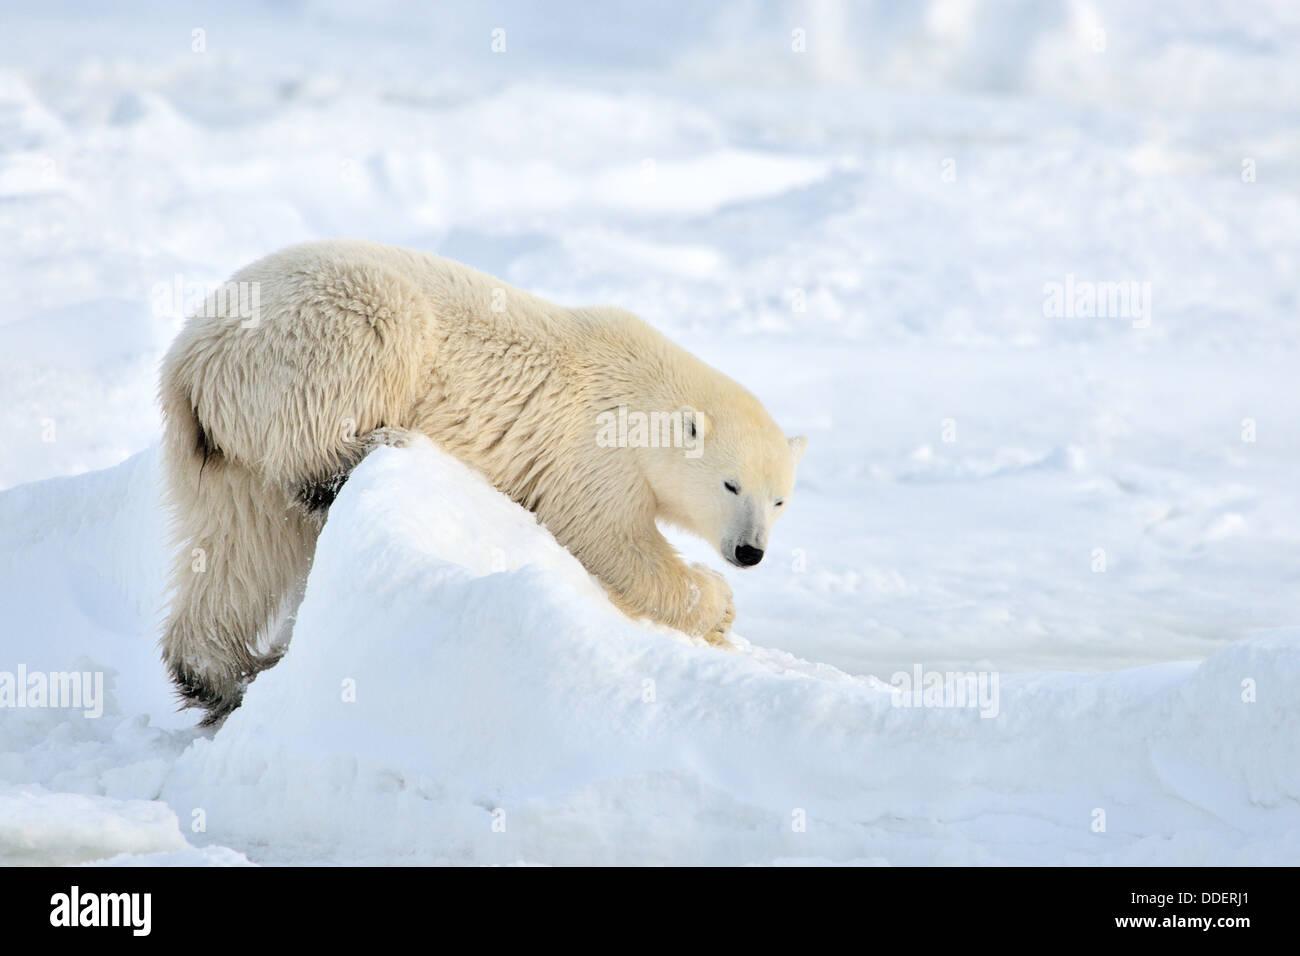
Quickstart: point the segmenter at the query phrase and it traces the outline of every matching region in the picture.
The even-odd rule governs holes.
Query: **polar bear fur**
[[[684,563],[655,526],[658,518],[708,539],[733,564],[754,563],[766,547],[768,529],[789,500],[804,439],[787,439],[751,393],[675,345],[630,313],[612,308],[562,308],[457,263],[427,254],[360,241],[328,241],[292,246],[246,267],[189,319],[162,362],[160,391],[165,423],[163,470],[177,551],[171,575],[171,605],[162,640],[164,658],[186,705],[203,707],[213,723],[238,705],[247,682],[282,655],[327,508],[351,469],[378,443],[399,443],[415,431],[478,470],[501,491],[535,515],[596,576],[619,609],[723,644],[735,613],[731,593],[720,574]],[[676,414],[675,448],[638,441],[597,441],[598,427],[630,412]],[[234,309],[240,289],[257,309]]]

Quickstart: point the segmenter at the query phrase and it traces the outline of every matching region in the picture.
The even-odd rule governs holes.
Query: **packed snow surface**
[[[1300,261],[1300,17],[1291,3],[756,3],[729,5],[419,4],[396,1],[352,10],[344,3],[105,6],[54,2],[6,12],[0,60],[0,600],[0,863],[191,865],[266,863],[1300,863],[1300,411],[1296,263]],[[556,301],[627,306],[754,391],[789,432],[811,435],[796,492],[762,565],[743,573],[722,564],[705,543],[675,538],[689,558],[719,566],[736,591],[738,646],[727,653],[618,614],[586,571],[530,516],[427,442],[375,452],[346,484],[327,521],[288,655],[251,686],[244,706],[213,734],[176,711],[156,650],[166,558],[158,496],[156,366],[198,286],[294,240],[348,235],[402,244],[454,257]],[[5,675],[87,675],[85,706],[5,705]],[[1134,282],[1127,307],[1096,315],[1052,308],[1050,289]],[[918,675],[972,674],[969,700],[901,692]]]

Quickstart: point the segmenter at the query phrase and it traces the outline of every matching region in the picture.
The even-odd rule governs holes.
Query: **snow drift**
[[[364,463],[342,493],[327,523],[288,657],[254,683],[243,706],[212,740],[196,740],[170,770],[161,795],[183,817],[202,807],[212,840],[279,859],[341,862],[768,863],[785,858],[892,863],[1293,861],[1300,846],[1300,741],[1294,688],[1300,683],[1300,629],[1266,634],[1220,652],[1199,666],[1172,664],[1101,676],[1003,676],[996,717],[968,708],[901,707],[891,686],[746,645],[726,654],[622,617],[572,556],[527,514],[458,463],[423,443],[407,450],[382,449]],[[1243,702],[1243,681],[1255,682],[1255,702]]]
[[[422,441],[407,449],[379,449],[345,486],[325,526],[288,656],[251,685],[245,703],[215,735],[203,735],[173,711],[154,643],[162,562],[154,451],[106,471],[27,485],[0,495],[5,580],[31,600],[12,608],[6,647],[31,669],[104,669],[109,676],[102,718],[55,710],[0,710],[0,859],[10,862],[227,864],[248,862],[573,863],[770,863],[783,861],[896,863],[1284,863],[1300,856],[1300,629],[1277,629],[1231,645],[1200,664],[1171,663],[1098,675],[1000,674],[993,708],[906,706],[890,684],[739,641],[726,653],[618,614],[582,567],[531,517],[459,463]]]

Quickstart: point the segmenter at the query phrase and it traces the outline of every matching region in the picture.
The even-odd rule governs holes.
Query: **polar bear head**
[[[756,399],[728,380],[730,388],[712,389],[700,398],[700,404],[683,406],[675,414],[681,422],[682,440],[677,447],[645,449],[642,456],[642,472],[655,495],[659,518],[695,534],[714,545],[725,560],[738,568],[758,565],[767,549],[770,528],[788,507],[793,491],[796,467],[807,445],[806,436],[787,438]]]

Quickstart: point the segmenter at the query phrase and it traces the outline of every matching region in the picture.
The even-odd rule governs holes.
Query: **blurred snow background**
[[[112,707],[98,722],[61,712],[0,710],[0,858],[51,862],[159,852],[170,862],[396,859],[506,862],[868,860],[891,862],[1297,862],[1300,834],[1300,640],[1297,625],[1300,435],[1296,266],[1300,256],[1300,8],[1285,2],[930,2],[920,3],[547,3],[3,4],[0,19],[0,471],[0,670],[93,667],[114,671]],[[211,742],[173,713],[154,650],[162,564],[153,486],[156,364],[182,317],[173,284],[212,282],[287,242],[350,235],[422,248],[464,261],[559,302],[624,305],[751,388],[790,431],[812,436],[797,495],[759,569],[732,572],[745,653],[716,656],[620,621],[554,567],[521,590],[535,618],[450,614],[458,628],[422,624],[468,596],[430,582],[466,574],[499,603],[516,586],[455,555],[475,534],[559,568],[564,560],[508,523],[426,522],[415,546],[399,536],[419,474],[446,467],[432,450],[386,455],[340,500],[302,616],[320,621]],[[879,682],[916,664],[1002,673],[1001,717],[892,708]],[[1043,289],[1065,281],[1150,283],[1150,316],[1052,317]],[[370,678],[408,710],[337,713],[336,677],[350,642],[333,621],[369,621]],[[618,694],[669,674],[692,692],[676,700],[708,728],[697,740],[671,717],[631,716]],[[609,738],[548,776],[515,766],[545,740],[606,724]],[[475,829],[498,800],[533,808],[509,841]],[[400,575],[410,593],[384,590],[385,617],[370,619],[366,592]],[[359,814],[395,820],[388,832],[334,833]],[[1107,836],[1091,832],[1093,809],[1127,807]],[[575,726],[554,714],[576,695],[593,702]],[[788,824],[795,806],[821,821],[798,842]],[[207,833],[192,831],[193,809],[221,806]],[[443,499],[482,491],[449,472]],[[368,552],[339,536],[352,526],[377,537]],[[439,669],[478,675],[468,698]],[[320,779],[294,754],[330,752]],[[511,749],[511,735],[535,721],[541,735]],[[1242,680],[1258,682],[1258,703],[1242,704]]]

